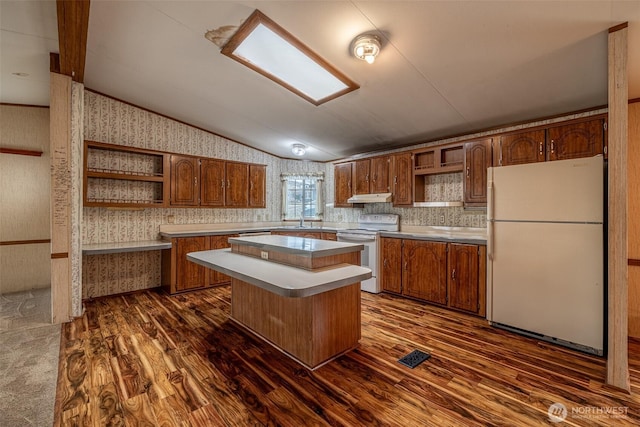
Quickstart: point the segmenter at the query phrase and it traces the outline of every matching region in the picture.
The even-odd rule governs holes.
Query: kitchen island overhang
[[[316,259],[324,249],[327,256],[333,257],[335,264],[311,270],[262,259],[226,249],[188,253],[186,258],[191,261],[226,274],[232,278],[231,319],[270,343],[306,367],[314,369],[357,346],[361,335],[360,306],[360,281],[371,277],[371,269],[343,262],[340,255],[331,254],[331,242],[324,242],[319,246],[302,241],[302,246],[315,253]],[[278,252],[278,245],[294,245],[301,248],[301,242],[278,239],[273,239],[269,250]],[[340,243],[340,250],[349,261],[353,260],[353,253],[361,251],[361,245],[353,245],[352,252],[344,251],[345,243]],[[243,245],[245,238],[248,246],[255,245],[254,237],[233,239],[235,244]],[[315,239],[293,238],[303,240]]]

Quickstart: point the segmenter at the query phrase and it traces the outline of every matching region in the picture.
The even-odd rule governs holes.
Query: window
[[[306,219],[317,220],[321,220],[323,216],[323,190],[322,186],[324,179],[324,173],[317,173],[313,174],[281,174],[282,185],[283,209],[282,220],[298,220],[301,216]]]

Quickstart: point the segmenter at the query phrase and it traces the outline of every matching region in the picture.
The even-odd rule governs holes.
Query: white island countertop
[[[187,253],[187,259],[193,262],[226,274],[234,278],[269,291],[284,297],[306,297],[318,294],[342,287],[370,278],[372,274],[371,270],[364,267],[348,264],[344,264],[310,271],[230,252],[230,248],[206,251]]]
[[[329,256],[361,251],[364,250],[364,245],[351,243],[323,240],[293,236],[279,235],[263,235],[261,236],[255,236],[231,238],[228,239],[229,243],[254,247],[267,251],[272,251],[312,258]]]

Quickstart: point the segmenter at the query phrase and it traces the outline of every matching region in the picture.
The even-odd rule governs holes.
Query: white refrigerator
[[[488,168],[488,272],[488,319],[492,325],[603,356],[605,299],[603,215],[604,164],[602,156],[587,158]]]

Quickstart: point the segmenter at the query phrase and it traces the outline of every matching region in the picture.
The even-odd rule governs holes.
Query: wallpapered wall
[[[241,223],[259,221],[281,221],[280,173],[325,172],[325,222],[355,223],[361,213],[398,213],[403,225],[439,225],[473,227],[486,227],[486,217],[483,211],[465,210],[460,207],[438,208],[394,208],[391,203],[365,205],[365,209],[333,208],[334,164],[281,159],[226,139],[89,91],[84,92],[84,139],[115,144],[193,155],[263,164],[267,164],[267,190],[266,209],[222,209],[156,208],[139,211],[83,208],[82,239],[83,244],[157,239],[160,225],[168,222],[168,216],[173,214],[176,224],[203,223]],[[121,254],[84,256],[82,264],[83,298],[119,293],[160,286],[160,253],[156,251]],[[453,194],[461,194],[461,181],[451,173],[433,181],[426,191],[448,198]],[[449,139],[437,143],[452,142],[457,139]],[[422,144],[416,148],[434,144]],[[444,224],[439,220],[444,216]],[[545,123],[539,122],[528,126]]]
[[[0,139],[2,147],[38,151],[43,152],[40,157],[11,154],[0,154],[0,241],[42,240],[50,238],[50,179],[49,108],[8,105],[0,105]],[[41,288],[51,287],[50,250],[50,243],[37,244],[0,245],[0,295],[4,294]]]

